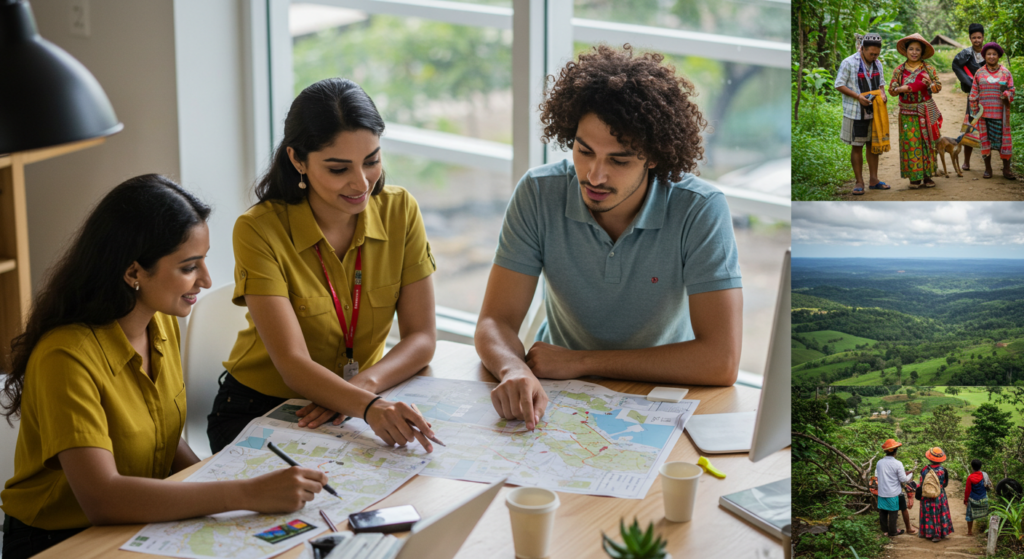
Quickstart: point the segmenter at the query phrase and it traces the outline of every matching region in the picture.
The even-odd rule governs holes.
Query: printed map
[[[595,384],[578,381],[541,381],[550,399],[546,413],[534,431],[528,431],[522,421],[503,420],[494,410],[490,395],[495,384],[481,382],[415,377],[383,395],[387,399],[415,404],[432,425],[437,436],[447,447],[436,446],[422,475],[474,481],[491,481],[508,476],[510,484],[543,487],[558,491],[639,499],[644,498],[666,458],[681,434],[683,426],[696,409],[698,401],[686,399],[679,403],[648,402],[645,397],[615,392]],[[330,429],[346,440],[379,441],[362,420],[353,420],[340,427]]]
[[[327,528],[317,511],[323,510],[338,524],[350,514],[364,509],[390,494],[424,468],[429,460],[420,448],[418,453],[408,449],[397,451],[382,446],[379,441],[369,442],[344,440],[314,432],[274,428],[265,416],[252,422],[235,441],[185,481],[201,482],[248,479],[289,466],[265,448],[268,441],[273,442],[304,467],[322,470],[340,498],[323,491],[296,513],[281,515],[270,515],[247,512],[228,513],[189,520],[148,525],[120,549],[180,557],[215,557],[260,558],[273,556],[320,533]],[[298,519],[318,528],[273,545],[255,536],[258,532]]]

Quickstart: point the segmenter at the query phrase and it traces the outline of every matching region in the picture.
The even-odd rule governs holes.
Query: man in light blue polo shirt
[[[565,68],[547,93],[541,114],[545,138],[572,150],[572,163],[565,161],[532,169],[520,180],[507,211],[476,332],[475,345],[485,367],[501,379],[491,398],[501,417],[523,419],[532,430],[547,406],[547,398],[537,378],[566,379],[588,375],[676,384],[731,385],[737,376],[742,328],[742,296],[736,246],[728,207],[721,192],[691,174],[704,154],[699,133],[707,124],[691,99],[694,87],[656,54],[640,55],[599,45]],[[545,307],[547,318],[528,353],[516,335],[529,307],[541,272],[545,275]]]

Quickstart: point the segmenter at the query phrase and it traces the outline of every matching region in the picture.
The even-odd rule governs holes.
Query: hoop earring
[[[303,173],[300,172],[300,180],[298,184],[298,188],[302,189],[306,189],[307,186],[303,178]]]
[[[134,284],[134,287],[135,291],[139,291],[140,289],[140,284],[137,280]]]

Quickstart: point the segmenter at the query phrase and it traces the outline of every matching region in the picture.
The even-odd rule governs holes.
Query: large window
[[[480,307],[504,211],[516,181],[527,168],[568,156],[540,144],[536,111],[545,74],[555,73],[572,55],[598,42],[661,51],[699,90],[697,101],[713,128],[705,135],[706,159],[700,175],[725,189],[733,210],[745,287],[744,370],[762,373],[783,253],[789,244],[789,3],[769,0],[720,1],[714,0],[526,0],[454,1],[426,0],[268,0],[266,21],[254,18],[254,29],[263,26],[268,55],[268,142],[276,143],[290,99],[310,83],[329,77],[342,76],[358,82],[376,102],[389,127],[382,141],[389,183],[407,187],[418,199],[438,264],[435,285],[441,335],[468,336]]]

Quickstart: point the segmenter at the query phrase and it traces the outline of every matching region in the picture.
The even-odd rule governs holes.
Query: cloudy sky
[[[862,203],[838,202],[794,202],[792,206],[792,241],[794,257],[875,257],[1024,258],[1024,202],[884,202]]]

